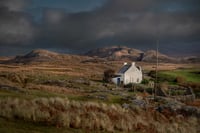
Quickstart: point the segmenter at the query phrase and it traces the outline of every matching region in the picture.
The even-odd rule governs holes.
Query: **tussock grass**
[[[117,131],[128,132],[136,131],[140,132],[165,133],[187,133],[185,132],[195,133],[198,122],[196,118],[191,117],[187,118],[173,117],[170,120],[158,112],[146,111],[140,109],[134,110],[136,109],[124,109],[119,105],[116,104],[108,105],[104,103],[86,102],[71,101],[65,98],[54,97],[56,98],[38,98],[31,100],[27,100],[15,98],[6,98],[0,100],[0,116],[10,119],[19,119],[32,122],[40,122],[49,125],[53,125],[57,127],[61,127],[74,128],[94,131],[96,130],[113,132]]]

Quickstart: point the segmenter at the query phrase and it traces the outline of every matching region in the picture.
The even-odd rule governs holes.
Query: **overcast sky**
[[[63,53],[83,53],[91,49],[108,46],[117,45],[126,46],[143,50],[151,49],[155,49],[157,39],[159,39],[159,48],[161,52],[176,55],[200,55],[200,0],[0,0],[0,55],[3,56],[28,53],[32,49],[42,48]]]

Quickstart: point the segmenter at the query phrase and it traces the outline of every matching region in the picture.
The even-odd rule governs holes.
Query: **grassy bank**
[[[11,123],[12,128],[10,130],[15,130],[21,132],[25,131],[28,128],[33,128],[37,131],[37,124],[41,124],[38,128],[42,128],[41,130],[48,131],[48,129],[43,129],[42,124],[46,128],[51,127],[53,132],[56,126],[58,128],[62,131],[61,129],[70,129],[73,133],[73,129],[79,129],[86,133],[86,131],[93,132],[131,132],[168,133],[176,132],[177,133],[195,133],[198,122],[196,118],[191,117],[185,118],[181,118],[174,116],[168,118],[161,114],[157,112],[151,110],[147,111],[137,108],[133,106],[129,109],[123,109],[120,105],[116,104],[109,105],[104,103],[90,102],[85,102],[71,101],[66,98],[37,98],[30,100],[20,99],[16,98],[12,98],[0,99],[0,116],[9,120],[14,121],[22,120],[31,124],[24,127],[23,125],[21,130]],[[1,127],[0,132],[6,129]],[[4,124],[5,120],[1,119],[1,122]]]

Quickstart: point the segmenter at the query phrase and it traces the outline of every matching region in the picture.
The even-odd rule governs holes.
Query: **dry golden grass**
[[[188,105],[193,106],[200,107],[200,99],[197,99],[191,102],[185,103]]]
[[[26,121],[40,122],[45,123],[48,125],[54,125],[58,127],[64,127],[77,128],[81,129],[94,131],[98,130],[102,130],[114,132],[117,131],[130,132],[135,131],[139,132],[160,133],[189,133],[196,133],[198,123],[197,119],[192,117],[186,118],[181,119],[177,117],[172,117],[169,119],[163,115],[157,112],[151,111],[147,112],[143,110],[139,109],[135,113],[135,110],[129,109],[124,109],[118,105],[109,105],[102,103],[88,102],[84,102],[70,101],[66,98],[60,98],[38,98],[31,100],[18,99],[8,98],[0,100],[0,116],[11,119],[22,119]]]
[[[59,62],[55,64],[41,63],[25,65],[6,65],[0,64],[0,71],[18,72],[23,71],[40,71],[52,73],[57,74],[67,74],[73,76],[85,76],[83,75],[89,76],[93,74],[94,74],[98,75],[103,73],[106,69],[112,68],[113,69],[116,71],[122,66],[124,61],[112,61],[96,63],[90,63],[92,62],[84,63],[80,63],[85,60],[83,59],[79,59],[81,60],[73,61],[69,61],[70,63],[61,64],[63,63],[61,62]],[[173,70],[179,68],[199,68],[200,66],[200,64],[182,64],[164,63],[159,63],[159,70]],[[142,66],[143,70],[155,70],[155,63],[148,63],[142,62],[138,62],[135,64]]]
[[[57,93],[66,94],[81,95],[81,93],[80,92],[76,90],[71,88],[61,87],[55,86],[45,85],[41,85],[29,84],[27,88],[27,89],[34,90],[43,90],[44,91]]]

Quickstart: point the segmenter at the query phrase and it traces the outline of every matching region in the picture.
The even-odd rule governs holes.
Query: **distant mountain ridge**
[[[38,49],[34,50],[24,56],[24,57],[28,58],[41,57],[50,58],[55,57],[59,55],[58,53],[46,50],[42,49]]]
[[[156,60],[156,51],[154,50],[149,50],[145,52],[137,49],[125,47],[126,46],[114,46],[110,47],[100,48],[92,50],[91,50],[84,54],[84,55],[94,57],[106,58],[112,60],[128,59],[134,61],[140,61],[151,62],[155,62]],[[159,61],[164,62],[174,62],[178,60],[174,58],[158,52],[158,57]]]
[[[34,50],[27,54],[19,56],[17,56],[13,59],[10,60],[10,62],[17,63],[23,63],[36,62],[40,62],[51,61],[57,59],[59,59],[59,54],[55,52],[50,51],[41,49],[37,49],[35,50]]]
[[[89,51],[83,55],[75,55],[63,54],[41,49],[32,50],[32,51],[24,55],[17,56],[13,58],[1,58],[0,63],[5,64],[16,64],[20,63],[24,64],[39,63],[45,62],[52,63],[60,63],[64,64],[72,62],[78,63],[82,62],[105,62],[110,60],[111,61],[133,61],[152,62],[156,62],[156,51],[154,50],[142,51],[137,49],[125,47],[126,46],[111,46],[113,47],[108,47],[95,49]],[[173,63],[198,63],[200,62],[200,58],[198,57],[185,57],[177,59],[158,52],[158,61],[168,63],[166,62]]]
[[[72,55],[62,54],[46,50],[42,49],[35,49],[37,50],[33,50],[27,54],[23,55],[17,56],[15,58],[5,61],[1,62],[4,63],[19,63],[26,64],[42,62],[57,63],[55,62],[64,63],[70,63],[70,61],[77,61],[77,62],[84,59],[88,59],[90,57],[84,57],[76,55]]]

